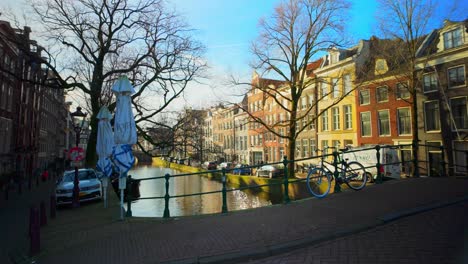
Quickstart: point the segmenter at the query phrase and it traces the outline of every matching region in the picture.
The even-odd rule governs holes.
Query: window
[[[336,78],[332,78],[332,98],[338,98],[340,93],[338,86],[338,80],[340,79]]]
[[[359,93],[359,101],[360,105],[366,105],[370,103],[370,101],[369,90],[360,90]]]
[[[360,112],[361,124],[361,136],[371,136],[371,117],[370,112],[362,112],[361,114]]]
[[[340,140],[332,140],[332,145],[334,149],[335,147],[335,150],[338,150],[339,149],[341,145]]]
[[[408,108],[399,108],[401,109],[397,109],[398,127],[399,136],[400,135],[407,135],[411,134],[411,124],[410,109]]]
[[[376,91],[376,96],[377,102],[387,102],[388,100],[388,87],[384,86],[382,87],[378,87]]]
[[[451,109],[454,125],[453,129],[457,130],[458,129],[468,129],[468,120],[467,97],[459,97],[461,98],[456,98],[450,99]]]
[[[321,85],[320,93],[321,97],[322,98],[326,97],[328,93],[328,84],[326,82],[322,82]]]
[[[302,139],[302,151],[301,156],[304,157],[308,157],[309,153],[308,155],[308,140],[306,139]]]
[[[334,107],[333,109],[332,107],[332,111],[333,125],[332,123],[333,130],[339,130],[340,128],[340,114],[339,107]]]
[[[382,136],[389,136],[390,134],[390,125],[389,110],[380,110],[382,111],[378,111],[378,127],[379,135]]]
[[[284,142],[284,138],[281,136],[284,136],[284,128],[280,128],[279,131],[280,138],[279,139],[279,143],[283,143]]]
[[[310,122],[309,125],[309,129],[311,130],[315,130],[315,119],[314,121],[315,117],[311,114],[309,114],[308,117],[308,122]]]
[[[353,140],[344,140],[344,147],[351,146],[353,146]]]
[[[303,117],[302,120],[302,127],[305,129],[303,130],[307,130],[307,117]]]
[[[309,95],[308,98],[308,107],[312,107],[314,103],[314,99],[313,95]]]
[[[307,108],[307,98],[308,97],[305,96],[301,97],[301,109],[303,109],[303,110]]]
[[[309,142],[309,144],[311,156],[315,156],[317,155],[316,150],[316,141],[312,139],[310,139]]]
[[[322,150],[326,150],[324,149],[329,146],[328,144],[328,140],[322,140],[321,142]]]
[[[398,83],[397,86],[397,99],[406,99],[410,98],[410,94],[409,92],[407,83]]]
[[[455,67],[448,70],[449,83],[449,87],[453,87],[466,85],[465,84],[465,67],[463,66],[457,66],[459,67]]]
[[[345,105],[343,106],[344,120],[344,129],[352,129],[352,110],[351,105]]]
[[[462,45],[462,37],[461,28],[457,28],[457,29],[447,32],[443,34],[444,42],[444,49],[448,49],[457,47],[461,45]]]
[[[425,119],[426,131],[439,131],[440,129],[440,125],[439,106],[438,101],[431,101],[429,102],[425,102],[424,105],[424,115]]]
[[[437,73],[434,72],[430,73],[423,75],[423,88],[424,92],[429,92],[437,90],[437,79],[436,74]]]
[[[322,131],[327,131],[329,130],[328,121],[328,110],[324,110],[326,111],[323,111],[322,116]]]
[[[468,153],[467,155],[468,147],[468,141],[453,141],[454,151],[454,158],[455,168],[456,172],[464,173],[468,173]]]
[[[347,74],[343,76],[343,82],[344,90],[344,94],[348,94],[352,89],[351,78],[350,74]]]

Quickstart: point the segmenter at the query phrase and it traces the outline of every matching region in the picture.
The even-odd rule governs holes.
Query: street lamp
[[[84,123],[87,113],[84,113],[80,110],[83,108],[79,107],[78,106],[76,111],[70,114],[72,118],[73,126],[75,132],[76,140],[76,147],[78,147],[80,142],[80,136]],[[72,203],[72,207],[75,208],[79,207],[79,184],[78,169],[78,165],[79,164],[75,163],[75,175],[73,183]]]

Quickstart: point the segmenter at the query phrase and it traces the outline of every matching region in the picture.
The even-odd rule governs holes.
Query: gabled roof
[[[306,66],[306,70],[307,76],[311,77],[315,76],[314,71],[319,68],[322,64],[324,59],[323,58],[319,58],[319,59],[315,61],[310,63]]]
[[[456,24],[462,25],[466,28],[463,29],[468,33],[468,19],[466,19],[462,21],[456,21],[444,20],[444,26],[438,29],[433,30],[431,33],[426,36],[422,42],[421,46],[418,49],[416,56],[419,58],[423,57],[440,52],[437,47],[437,46],[440,41],[441,36],[441,31],[442,31],[446,28],[452,26]]]

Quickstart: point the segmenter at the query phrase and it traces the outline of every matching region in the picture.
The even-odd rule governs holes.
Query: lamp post
[[[85,118],[88,114],[81,111],[82,108],[78,106],[76,111],[70,114],[72,118],[73,126],[75,132],[76,146],[77,147],[79,146],[80,140],[80,135],[84,124]],[[79,207],[80,203],[79,202],[79,187],[78,166],[76,162],[75,164],[75,175],[73,183],[72,203],[72,207],[75,208]]]

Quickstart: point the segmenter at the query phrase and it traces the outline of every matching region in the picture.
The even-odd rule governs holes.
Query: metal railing
[[[136,180],[129,176],[127,178],[127,209],[126,216],[131,218],[132,214],[131,205],[133,201],[153,199],[164,199],[164,207],[163,218],[169,218],[170,214],[169,203],[170,199],[193,196],[221,193],[222,202],[221,213],[228,213],[227,198],[227,193],[230,192],[258,188],[276,186],[282,186],[283,196],[283,203],[290,203],[289,190],[289,184],[296,184],[305,181],[305,178],[289,178],[289,165],[293,164],[292,168],[295,168],[295,164],[303,161],[320,160],[323,156],[327,159],[332,159],[331,163],[334,168],[334,176],[339,177],[340,153],[336,150],[331,153],[318,156],[314,156],[292,160],[288,160],[286,156],[281,162],[267,163],[243,167],[249,168],[251,172],[253,168],[269,165],[283,164],[283,177],[282,181],[273,181],[266,184],[258,184],[245,186],[241,186],[237,188],[227,188],[227,173],[237,168],[224,168],[220,170],[213,170],[190,173],[184,173],[172,175],[168,174],[161,176],[142,178]],[[418,170],[427,171],[428,165],[435,165],[426,160],[399,160],[396,162],[389,162],[383,163],[382,155],[387,155],[385,149],[404,150],[409,150],[414,145],[409,144],[405,145],[377,145],[372,147],[352,149],[346,151],[346,153],[356,153],[364,151],[375,150],[375,163],[364,167],[367,170],[376,171],[375,184],[382,184],[385,175],[382,174],[383,170],[383,166],[398,165],[402,167],[411,165],[420,166],[417,169],[408,167],[407,175],[415,177],[419,176]],[[196,175],[202,175],[210,173],[221,180],[222,186],[221,190],[215,191],[193,193],[189,194],[173,195],[169,194],[169,180],[172,178]],[[165,196],[139,197],[132,197],[131,185],[137,181],[138,183],[158,179],[164,179],[165,183]],[[448,169],[445,154],[446,149],[442,146],[436,146],[420,144],[419,147],[424,147],[432,150],[441,155],[440,160],[439,174],[436,176],[447,176]],[[453,152],[458,154],[457,159],[465,162],[463,164],[457,164],[452,161],[453,169],[463,171],[466,177],[468,174],[468,150],[453,150]],[[341,188],[339,184],[335,184],[334,192],[341,192]],[[425,153],[434,153],[427,151]]]

